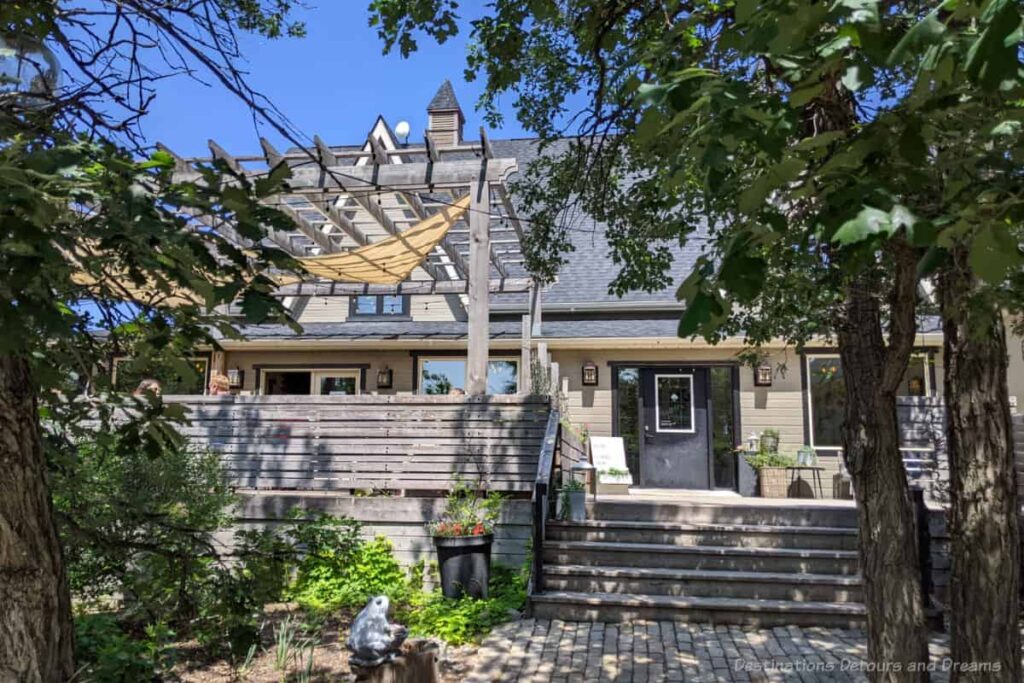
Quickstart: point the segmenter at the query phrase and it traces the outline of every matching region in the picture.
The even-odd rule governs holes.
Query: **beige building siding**
[[[413,321],[420,322],[455,322],[457,318],[445,296],[413,296],[410,300],[410,315]]]
[[[350,307],[350,297],[339,296],[329,297],[310,297],[301,311],[297,319],[300,324],[329,322],[333,323],[347,321]],[[444,296],[415,296],[410,298],[409,310],[412,321],[448,322],[457,320],[456,316],[448,302]]]
[[[282,366],[314,368],[340,364],[369,365],[366,371],[366,392],[387,394],[404,393],[411,393],[413,384],[412,377],[412,368],[413,358],[407,350],[381,351],[368,351],[230,351],[226,359],[226,368],[239,368],[245,372],[243,388],[243,392],[252,393],[256,390],[256,366]],[[379,390],[376,385],[377,371],[386,366],[393,371],[393,389]]]
[[[339,296],[309,298],[297,319],[300,324],[331,322],[344,322],[348,317],[350,306],[350,297]],[[448,302],[444,296],[414,296],[410,298],[409,310],[411,319],[418,322],[448,322],[457,320],[456,316]]]
[[[780,451],[793,454],[808,441],[805,431],[801,364],[802,356],[791,350],[770,354],[767,361],[774,369],[771,387],[754,387],[754,374],[752,368],[744,367],[740,370],[741,437],[745,440],[751,433],[759,434],[770,427],[778,430],[780,437]]]
[[[301,311],[297,319],[300,324],[328,322],[332,323],[343,322],[347,319],[349,307],[349,297],[310,297]]]

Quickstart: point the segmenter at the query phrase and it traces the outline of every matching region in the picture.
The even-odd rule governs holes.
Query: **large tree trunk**
[[[38,420],[36,401],[28,361],[23,357],[0,354],[0,681],[56,682],[70,680],[74,670],[72,625],[69,594],[47,481],[45,460]]]
[[[854,281],[847,288],[844,316],[838,335],[847,399],[844,432],[844,456],[851,475],[858,508],[860,556],[867,610],[869,658],[879,668],[872,673],[872,680],[927,680],[927,673],[910,673],[911,669],[928,660],[927,634],[922,596],[914,510],[900,451],[896,404],[896,390],[907,365],[913,344],[915,297],[912,253],[902,250],[902,276],[898,275],[892,298],[889,346],[883,339],[880,303],[864,281]]]
[[[966,248],[954,248],[949,265],[943,272],[940,285],[944,328],[944,389],[948,414],[947,431],[951,492],[950,526],[952,545],[952,659],[962,663],[998,663],[1000,672],[953,673],[953,680],[1016,681],[1022,680],[1018,601],[1020,575],[1016,493],[1013,456],[1012,431],[1007,382],[1008,357],[1002,312],[974,299],[978,288],[968,263]]]

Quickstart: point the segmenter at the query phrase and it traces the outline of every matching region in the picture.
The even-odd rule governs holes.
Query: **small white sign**
[[[591,436],[589,440],[592,463],[596,469],[599,483],[608,484],[625,484],[632,485],[633,481],[628,469],[625,456],[624,443],[622,437],[601,437]]]

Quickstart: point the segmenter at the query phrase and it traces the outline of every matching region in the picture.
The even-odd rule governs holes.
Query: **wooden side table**
[[[812,494],[817,490],[817,498],[823,498],[823,488],[821,478],[821,473],[825,468],[821,466],[793,466],[786,469],[790,472],[790,482],[788,490],[792,490],[792,484],[798,481],[803,482],[802,472],[806,470],[811,472],[811,482]]]

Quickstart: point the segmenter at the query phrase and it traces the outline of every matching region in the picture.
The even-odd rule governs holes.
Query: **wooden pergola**
[[[447,146],[436,146],[428,133],[422,146],[400,145],[380,116],[362,147],[334,148],[315,135],[313,156],[306,150],[281,152],[261,138],[262,156],[232,156],[213,140],[209,140],[210,157],[184,158],[159,145],[175,159],[175,179],[196,181],[202,179],[194,164],[220,160],[237,173],[256,179],[283,162],[292,169],[287,191],[265,201],[288,215],[295,222],[295,231],[268,230],[267,240],[298,258],[348,251],[400,235],[403,230],[443,209],[468,192],[471,207],[425,258],[410,280],[394,285],[312,280],[281,286],[279,296],[442,295],[458,297],[468,316],[467,394],[486,394],[489,335],[489,294],[494,293],[530,293],[529,313],[523,320],[523,369],[528,378],[531,332],[539,326],[539,291],[524,267],[522,248],[523,228],[507,192],[506,179],[518,170],[517,159],[497,157],[482,127],[479,142]],[[252,246],[229,224],[213,224],[210,219],[196,215],[196,220],[241,247]]]

